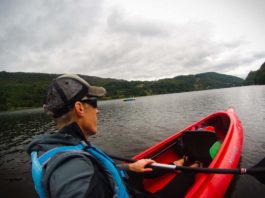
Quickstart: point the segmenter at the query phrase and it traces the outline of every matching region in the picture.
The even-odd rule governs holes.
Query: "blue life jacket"
[[[115,184],[115,193],[114,197],[123,198],[129,198],[129,196],[125,186],[122,179],[125,175],[123,171],[116,168],[116,166],[113,160],[101,150],[93,146],[89,146],[84,142],[80,142],[82,143],[74,146],[65,146],[57,147],[48,151],[40,156],[40,157],[37,156],[37,152],[35,151],[31,153],[32,165],[32,175],[35,187],[35,189],[37,192],[40,198],[45,198],[47,197],[42,184],[42,178],[43,168],[46,163],[56,154],[60,152],[69,151],[78,151],[78,150],[82,151],[82,150],[87,152],[95,158],[111,175]]]

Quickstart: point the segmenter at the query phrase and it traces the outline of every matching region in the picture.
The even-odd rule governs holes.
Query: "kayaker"
[[[54,80],[48,89],[44,103],[44,110],[55,119],[55,122],[59,131],[58,133],[47,133],[36,137],[29,145],[27,150],[32,158],[32,171],[35,188],[40,197],[121,197],[125,198],[130,196],[123,180],[128,180],[126,172],[145,173],[153,170],[145,166],[154,162],[152,159],[142,159],[134,163],[117,165],[107,155],[97,148],[90,144],[89,137],[97,132],[97,97],[103,96],[106,92],[104,88],[92,86],[79,76],[70,74],[60,76]],[[184,178],[180,173],[176,180],[173,179],[169,184],[169,188],[176,188],[177,183],[180,179],[183,184],[186,179],[186,187],[182,188],[182,195],[193,182],[194,178],[194,174],[184,174]],[[151,196],[156,196],[166,192],[167,188],[160,192]],[[183,163],[180,159],[176,164],[183,165]]]

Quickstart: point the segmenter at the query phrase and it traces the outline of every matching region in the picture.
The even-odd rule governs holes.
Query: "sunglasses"
[[[82,100],[80,101],[82,102],[90,105],[95,108],[97,108],[97,98],[95,97],[90,97],[90,98]]]

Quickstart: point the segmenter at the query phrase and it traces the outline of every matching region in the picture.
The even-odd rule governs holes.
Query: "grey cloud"
[[[139,36],[133,34],[120,36],[120,34],[105,32],[101,38],[102,40],[99,46],[97,41],[90,47],[95,49],[90,51],[90,57],[84,58],[80,66],[80,70],[90,72],[94,75],[98,75],[104,77],[110,77],[133,80],[138,79],[144,80],[145,79],[150,80],[168,77],[172,77],[183,74],[191,74],[205,72],[209,71],[226,72],[246,61],[250,62],[253,58],[247,59],[243,53],[239,50],[240,43],[231,45],[226,43],[218,43],[206,38],[194,37],[186,36],[192,33],[185,30],[185,35],[180,39],[174,36],[184,34],[179,30],[170,36],[162,37],[158,39],[151,39],[144,36],[139,38]],[[227,58],[223,57],[223,54],[227,54]],[[99,40],[97,37],[95,40]]]
[[[27,53],[39,51],[41,53],[47,50],[52,50],[52,48],[57,48],[61,45],[63,45],[71,40],[87,34],[93,31],[101,12],[101,1],[67,1],[67,3],[59,1],[45,0],[39,1],[31,0],[26,3],[18,0],[16,1],[1,1],[0,5],[1,9],[0,20],[1,24],[0,37],[0,41],[1,45],[0,49],[1,55],[0,57],[1,63],[10,67],[12,60],[3,62],[4,57],[9,57],[16,53],[16,58],[21,60],[28,55]]]
[[[253,53],[253,58],[258,59],[260,59],[265,58],[265,49],[264,51],[256,52]]]
[[[112,11],[108,17],[107,22],[109,30],[113,32],[120,33],[124,33],[132,35],[138,35],[144,37],[163,36],[167,36],[168,32],[163,29],[163,25],[161,24],[154,23],[149,21],[143,21],[139,19],[135,18],[131,19],[126,18],[124,14],[120,11],[116,9],[112,10]]]
[[[54,73],[61,73],[70,72],[105,77],[133,80],[150,80],[176,76],[184,74],[192,74],[210,71],[227,72],[233,68],[239,68],[247,65],[258,59],[263,58],[265,54],[259,51],[255,52],[245,50],[247,43],[242,40],[230,42],[217,42],[212,39],[213,34],[211,25],[207,23],[192,21],[185,24],[172,24],[143,20],[137,17],[133,18],[118,9],[111,9],[108,14],[101,12],[105,9],[101,1],[69,1],[63,3],[56,1],[38,1],[32,0],[27,4],[23,4],[18,2],[4,1],[0,8],[0,22],[4,24],[0,30],[0,70],[45,72]]]

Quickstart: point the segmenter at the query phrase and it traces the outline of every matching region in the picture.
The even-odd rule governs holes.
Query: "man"
[[[90,153],[84,151],[84,148],[78,150],[70,147],[64,147],[65,151],[61,150],[48,156],[45,162],[40,162],[40,156],[49,151],[66,146],[73,146],[82,144],[87,147],[91,146],[89,142],[89,137],[97,133],[97,100],[95,97],[102,97],[106,92],[104,88],[91,86],[83,79],[76,75],[63,75],[55,79],[49,87],[46,95],[44,107],[45,111],[54,118],[59,132],[46,134],[37,137],[28,145],[28,153],[31,153],[33,165],[33,175],[36,189],[41,197],[112,197],[119,194],[123,196],[127,192],[116,192],[115,188],[125,188],[123,184],[117,185],[114,179],[108,175],[108,167],[104,167],[98,159]],[[136,172],[146,172],[153,170],[145,166],[155,161],[148,159],[143,159],[134,163],[119,166],[121,169],[130,170]],[[38,170],[38,166],[42,166],[42,172]]]
[[[127,188],[124,183],[125,177],[125,171],[129,171],[133,177],[132,172],[136,173],[136,178],[138,173],[152,172],[152,168],[145,167],[155,161],[148,159],[142,159],[134,163],[117,165],[104,153],[90,144],[89,140],[90,136],[96,134],[97,130],[97,97],[103,96],[106,92],[104,88],[92,86],[83,79],[76,75],[62,75],[55,79],[49,87],[45,99],[44,110],[55,119],[55,122],[59,131],[58,133],[49,133],[38,136],[30,143],[27,150],[32,158],[32,174],[36,191],[41,198],[48,197],[103,197],[120,197],[124,198],[129,197],[128,189],[132,194],[132,190],[139,192],[131,187]],[[146,196],[149,197],[175,197],[177,191],[182,196],[194,181],[194,174],[178,174],[181,176],[176,177],[163,189],[157,193],[151,194],[140,193],[140,197]],[[183,165],[183,158],[178,161],[172,163],[179,165]],[[177,185],[184,182],[187,185]]]

